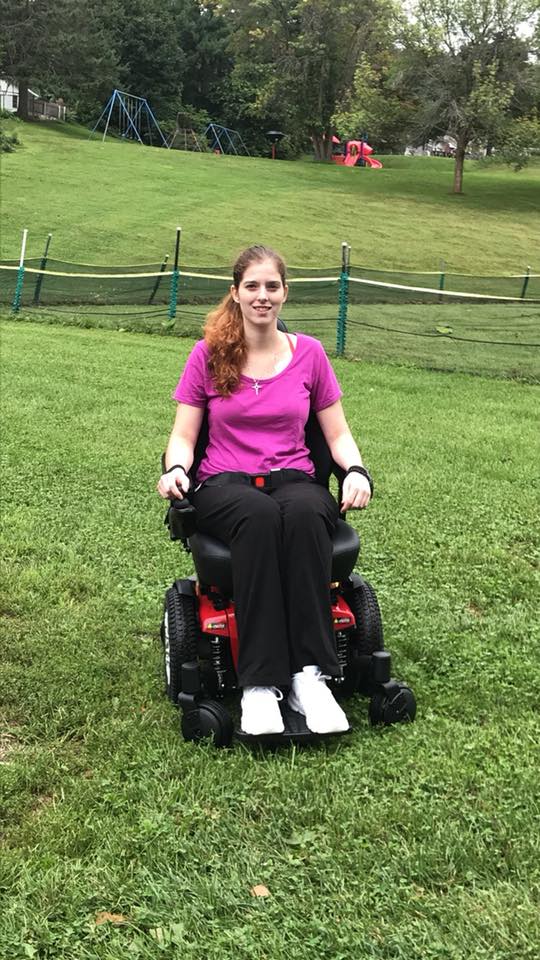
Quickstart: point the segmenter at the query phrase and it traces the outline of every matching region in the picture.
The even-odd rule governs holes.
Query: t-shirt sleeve
[[[174,400],[196,407],[205,407],[208,399],[207,388],[208,377],[207,360],[207,353],[204,341],[199,341],[195,346],[189,356],[179,381],[172,395]]]
[[[333,404],[342,397],[343,393],[329,360],[322,346],[319,341],[313,339],[314,347],[313,370],[313,380],[311,390],[311,405],[314,411],[318,412]]]

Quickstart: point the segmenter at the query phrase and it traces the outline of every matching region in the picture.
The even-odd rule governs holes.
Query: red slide
[[[365,142],[352,140],[347,142],[347,148],[345,157],[342,162],[349,167],[355,166],[361,157],[365,164],[370,167],[376,169],[382,168],[383,165],[380,160],[376,159],[371,156],[373,149],[369,144]]]

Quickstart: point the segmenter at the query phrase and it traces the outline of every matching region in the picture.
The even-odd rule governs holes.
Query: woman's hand
[[[350,509],[363,509],[369,504],[371,497],[370,485],[366,477],[357,472],[352,472],[345,477],[343,484],[341,511],[344,512]]]
[[[157,485],[157,489],[161,497],[165,499],[183,499],[184,495],[189,491],[190,485],[189,477],[181,467],[177,467],[172,470],[162,475]]]

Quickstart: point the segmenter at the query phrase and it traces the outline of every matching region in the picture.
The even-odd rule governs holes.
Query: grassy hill
[[[279,162],[241,157],[220,157],[162,150],[113,140],[88,139],[88,131],[72,125],[58,126],[5,121],[9,128],[16,127],[23,145],[16,152],[2,157],[2,172],[0,257],[17,257],[22,227],[29,227],[29,255],[40,255],[47,232],[53,232],[52,255],[67,260],[114,264],[155,261],[172,251],[176,224],[183,226],[183,263],[209,266],[229,263],[239,248],[260,240],[277,246],[291,264],[320,266],[339,261],[340,244],[345,238],[353,247],[353,263],[374,267],[436,270],[442,257],[450,270],[481,274],[520,273],[529,263],[539,272],[540,220],[540,166],[515,174],[507,169],[466,163],[464,196],[451,196],[452,162],[441,158],[386,157],[383,170],[348,169],[308,162]]]

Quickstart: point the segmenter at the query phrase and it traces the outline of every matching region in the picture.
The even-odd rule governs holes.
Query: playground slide
[[[381,161],[366,154],[363,158],[366,165],[372,168],[377,169],[384,167]],[[343,164],[350,167],[355,166],[358,160],[358,155],[350,153],[343,159]]]

